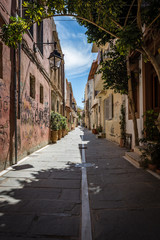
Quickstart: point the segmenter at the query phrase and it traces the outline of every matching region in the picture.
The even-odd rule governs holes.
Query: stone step
[[[100,138],[106,138],[106,134],[104,133],[100,133],[95,137]]]
[[[135,146],[134,148],[134,152],[138,154],[139,155],[143,154],[142,153],[142,151],[144,147],[140,146]]]
[[[125,157],[135,165],[138,167],[140,167],[140,162],[141,158],[140,160],[140,155],[135,152],[125,152]]]

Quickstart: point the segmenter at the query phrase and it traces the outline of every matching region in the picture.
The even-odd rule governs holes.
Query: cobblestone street
[[[84,224],[88,215],[87,210],[85,215],[85,196],[87,193],[81,181],[84,176],[81,171],[85,168],[87,172],[89,195],[89,201],[91,220],[92,239],[95,240],[159,240],[159,234],[160,196],[160,184],[158,180],[143,169],[138,169],[133,166],[123,158],[125,150],[121,148],[117,145],[104,139],[99,139],[89,131],[77,128],[55,144],[52,144],[30,155],[23,161],[16,165],[9,171],[0,177],[0,239],[5,240],[26,240],[39,239],[44,240],[48,239],[89,240]],[[83,160],[83,150],[85,152],[86,164]]]

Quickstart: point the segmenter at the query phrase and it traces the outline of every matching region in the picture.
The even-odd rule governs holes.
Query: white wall
[[[143,116],[142,118],[143,112],[143,89],[142,72],[143,72],[142,69],[142,57],[141,55],[139,62],[140,73],[139,76],[139,118],[137,120],[138,129],[139,137],[140,138],[142,137],[143,123]],[[126,132],[132,134],[132,148],[134,148],[134,142],[135,138],[134,137],[133,122],[132,120],[128,120],[128,99],[126,95],[126,101],[125,99],[126,105]]]

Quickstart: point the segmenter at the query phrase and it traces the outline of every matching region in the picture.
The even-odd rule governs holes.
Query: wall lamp
[[[38,49],[36,45],[54,45],[54,49],[53,52],[51,52],[49,57],[48,57],[50,64],[51,69],[54,69],[55,70],[59,68],[62,60],[63,60],[63,58],[56,48],[57,42],[53,42],[49,43],[34,43],[33,46],[33,50],[35,53],[39,50]]]

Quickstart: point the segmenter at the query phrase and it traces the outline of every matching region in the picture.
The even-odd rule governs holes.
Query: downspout
[[[17,162],[17,83],[16,68],[16,50],[14,49],[13,53],[14,61],[13,59],[14,63],[14,97],[15,113],[15,117],[14,115],[15,121],[15,165]]]
[[[65,116],[65,77],[64,64],[64,59],[63,61],[63,71],[62,69],[63,73],[63,78],[62,76],[63,80],[63,116]],[[63,60],[64,58],[64,53],[63,55]]]
[[[17,65],[16,60],[16,51],[14,48],[13,53],[14,69],[14,103],[15,107],[14,105],[15,110],[14,108],[15,112],[14,118],[15,130],[15,165],[17,162],[17,144],[18,140],[17,135],[17,80],[16,63]],[[19,2],[18,8],[19,6],[19,12],[21,12],[21,0]],[[14,15],[17,16],[16,12]]]
[[[21,42],[18,47],[18,54],[19,52],[18,57],[18,119],[20,119],[21,111],[20,113],[21,107],[21,85],[20,87],[21,79]],[[19,0],[19,7],[18,5],[19,9],[19,16],[22,17],[22,0]]]

